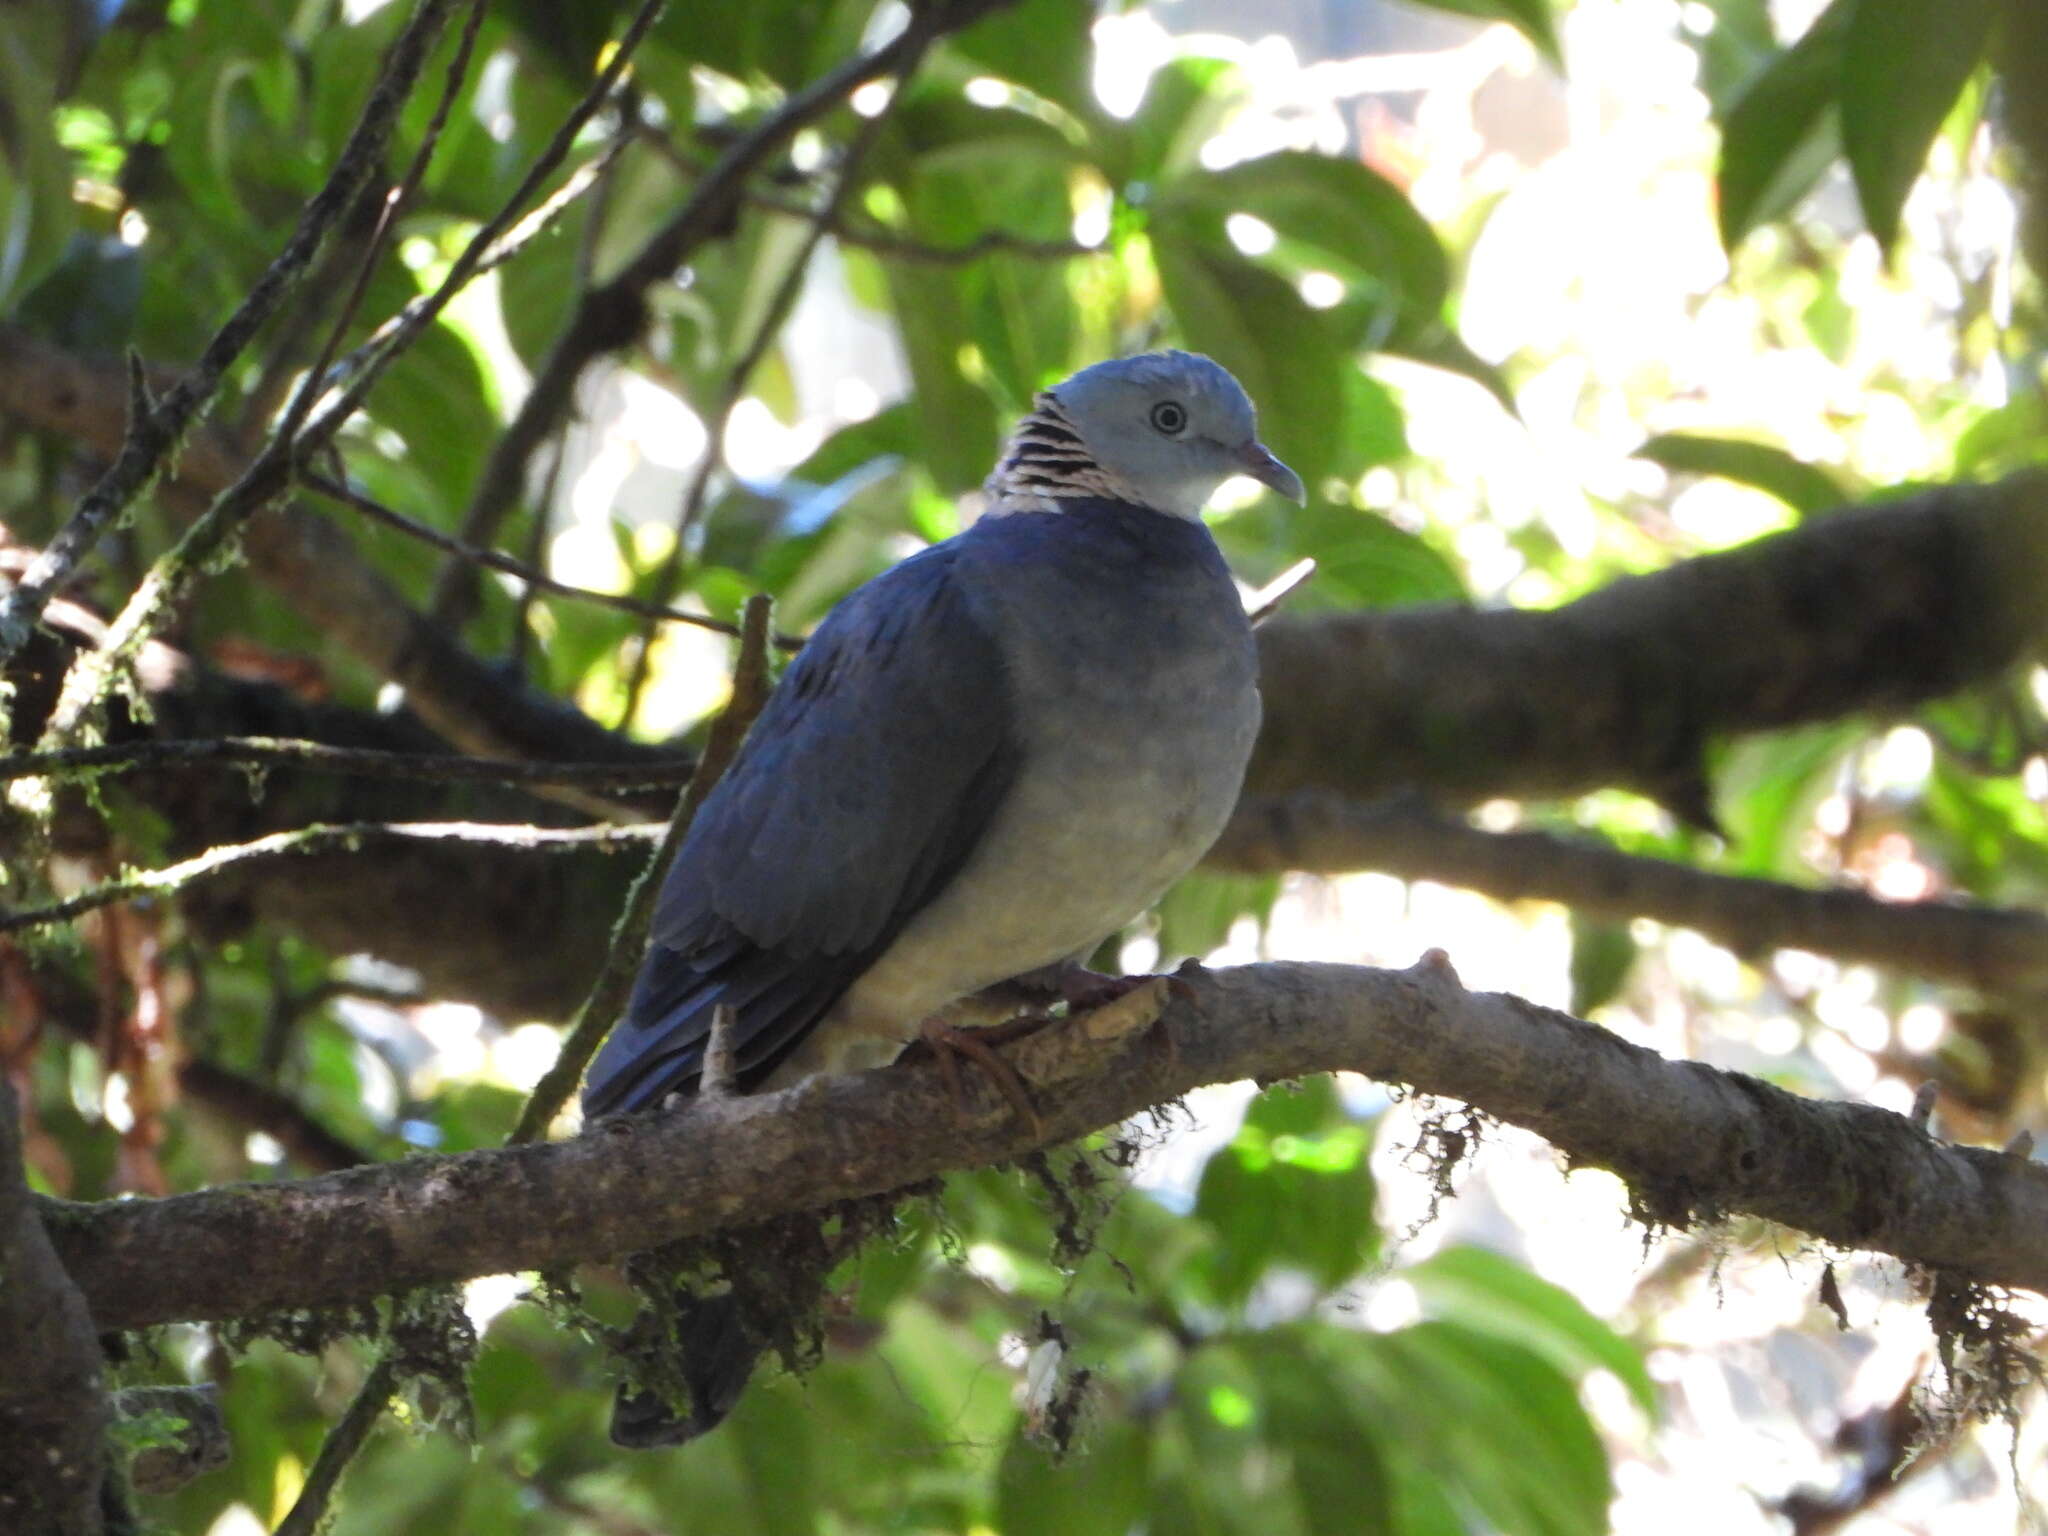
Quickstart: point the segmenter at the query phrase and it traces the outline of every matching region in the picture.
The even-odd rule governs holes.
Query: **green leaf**
[[[1932,140],[1982,58],[1995,10],[1994,0],[1854,0],[1842,49],[1841,134],[1866,222],[1888,255],[1896,241],[1904,202],[1926,159]]]
[[[1096,9],[1088,0],[1037,0],[1033,5],[1002,8],[950,39],[949,49],[998,77],[1025,88],[1085,119],[1098,114],[1091,81],[1092,53],[1091,29]]]
[[[1478,18],[1505,22],[1519,30],[1534,43],[1552,67],[1563,73],[1564,63],[1549,0],[1412,0],[1418,5]]]
[[[1210,355],[1237,376],[1259,409],[1261,434],[1278,455],[1299,472],[1313,499],[1336,457],[1345,393],[1345,372],[1354,365],[1333,340],[1319,313],[1309,308],[1285,279],[1209,242],[1203,229],[1161,216],[1153,246],[1164,291],[1181,333],[1193,349]]]
[[[1842,74],[1843,42],[1854,0],[1836,0],[1799,41],[1772,60],[1738,93],[1722,118],[1722,145],[1718,177],[1722,242],[1731,252],[1751,230],[1787,212],[1804,196],[1835,156],[1840,142],[1836,100]]]
[[[1250,1353],[1269,1447],[1290,1469],[1303,1530],[1315,1536],[1352,1536],[1389,1530],[1393,1492],[1379,1427],[1358,1412],[1330,1371],[1312,1356],[1283,1345]]]
[[[2002,474],[2048,460],[2048,399],[2039,390],[2029,390],[1979,417],[1962,434],[1956,445],[1953,461],[1954,478],[1961,479]]]
[[[1323,1289],[1333,1288],[1356,1273],[1379,1247],[1374,1213],[1375,1188],[1367,1161],[1371,1129],[1342,1114],[1327,1083],[1317,1087],[1271,1089],[1254,1107],[1230,1145],[1209,1158],[1198,1187],[1194,1213],[1217,1233],[1217,1241],[1203,1257],[1199,1270],[1215,1297],[1227,1306],[1247,1300],[1267,1267],[1278,1265],[1300,1270]]]
[[[1722,477],[1767,492],[1805,516],[1842,506],[1852,496],[1828,470],[1797,458],[1781,448],[1769,444],[1733,438],[1687,433],[1664,433],[1649,439],[1634,454],[1676,472]]]
[[[1477,1515],[1476,1525],[1512,1536],[1602,1536],[1611,1489],[1605,1454],[1571,1383],[1537,1352],[1502,1336],[1447,1322],[1425,1322],[1392,1334],[1328,1338],[1324,1345],[1350,1364],[1344,1375],[1375,1412],[1402,1429],[1400,1449],[1423,1463],[1452,1501]]]
[[[0,7],[0,119],[0,313],[4,313],[9,298],[37,280],[64,252],[75,222],[70,161],[52,132],[56,62],[62,41],[62,7]]]
[[[1583,1018],[1613,999],[1622,988],[1638,954],[1638,947],[1626,924],[1594,920],[1574,910],[1571,920],[1573,943],[1570,965],[1572,990],[1571,1011]]]
[[[1735,872],[1784,878],[1804,872],[1798,852],[1798,834],[1809,824],[1816,805],[1832,791],[1841,759],[1868,736],[1867,726],[1860,721],[1828,723],[1730,743],[1715,778],[1716,804],[1727,827]]]
[[[1022,1425],[1008,1445],[996,1475],[997,1527],[1007,1536],[1122,1536],[1144,1520],[1151,1466],[1151,1438],[1145,1425],[1128,1419],[1110,1419],[1072,1454],[1057,1462],[1027,1438]]]
[[[1197,200],[1225,213],[1243,212],[1261,219],[1281,235],[1333,257],[1337,263],[1375,280],[1384,291],[1386,312],[1405,311],[1437,318],[1449,290],[1449,261],[1435,232],[1398,187],[1359,161],[1300,151],[1284,151],[1241,162],[1222,171],[1190,174],[1172,184],[1163,195],[1166,205],[1185,199]],[[1384,338],[1366,337],[1361,344],[1372,347]]]
[[[1646,1414],[1656,1415],[1659,1400],[1639,1350],[1588,1311],[1572,1295],[1503,1256],[1480,1247],[1461,1244],[1400,1271],[1400,1277],[1414,1285],[1426,1315],[1504,1337],[1527,1346],[1575,1378],[1596,1367],[1610,1371],[1626,1385]]]
[[[1232,62],[1213,57],[1185,55],[1170,60],[1153,73],[1138,109],[1123,134],[1106,142],[1105,171],[1113,181],[1130,183],[1133,200],[1143,202],[1145,190],[1198,167],[1201,148],[1251,93],[1242,71]]]
[[[1236,875],[1197,871],[1182,878],[1161,899],[1156,908],[1159,924],[1158,938],[1162,963],[1173,963],[1183,958],[1203,956],[1224,942],[1238,918],[1249,915],[1263,926],[1279,893],[1279,877]]]

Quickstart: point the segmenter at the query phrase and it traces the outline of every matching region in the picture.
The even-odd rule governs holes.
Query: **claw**
[[[957,1061],[964,1056],[981,1069],[1030,1129],[1035,1139],[1043,1136],[1043,1120],[1031,1098],[1028,1087],[1012,1065],[991,1048],[991,1037],[1001,1042],[1043,1027],[1045,1019],[1026,1015],[991,1028],[971,1031],[960,1029],[936,1017],[926,1020],[919,1034],[935,1056],[961,1121],[969,1118],[969,1109]]]

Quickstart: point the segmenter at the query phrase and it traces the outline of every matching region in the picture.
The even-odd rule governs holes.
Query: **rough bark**
[[[1846,1247],[1867,1248],[1969,1278],[2048,1292],[2048,1172],[2014,1156],[1939,1143],[1902,1117],[1862,1104],[1807,1101],[1749,1077],[1662,1057],[1597,1027],[1506,995],[1467,993],[1435,954],[1405,972],[1277,963],[1201,975],[1163,1017],[1177,1049],[1164,1050],[1127,1008],[1025,1039],[1008,1054],[1036,1091],[1045,1122],[1040,1137],[978,1078],[973,1107],[959,1115],[934,1062],[818,1080],[780,1094],[695,1102],[680,1111],[608,1122],[571,1141],[373,1166],[295,1183],[233,1186],[155,1200],[43,1207],[54,1243],[102,1329],[345,1303],[391,1291],[505,1270],[548,1269],[640,1250],[663,1241],[902,1188],[946,1171],[996,1163],[1124,1120],[1206,1083],[1347,1069],[1462,1100],[1547,1138],[1577,1165],[1611,1168],[1630,1182],[1639,1214],[1674,1223],[1749,1211]]]
[[[95,1536],[103,1529],[100,1504],[108,1407],[102,1384],[101,1353],[84,1300],[54,1252],[22,1169],[17,1103],[12,1085],[0,1078],[0,1529],[23,1536]]]
[[[1244,801],[1208,862],[1242,872],[1338,872],[1364,869],[1465,887],[1504,901],[1535,899],[1559,902],[1588,915],[1619,919],[1647,916],[1701,933],[1752,960],[1780,948],[1799,948],[2015,997],[2048,993],[2048,916],[2033,910],[1987,907],[1952,901],[1887,901],[1852,887],[1805,888],[1774,880],[1723,874],[1542,831],[1488,832],[1431,810],[1410,796],[1363,807],[1325,793]]]
[[[2042,647],[2048,624],[2048,477],[2021,476],[1990,486],[1950,486],[1822,517],[1782,534],[1615,583],[1553,611],[1497,610],[1436,606],[1273,621],[1260,631],[1266,717],[1247,791],[1264,796],[1324,788],[1361,801],[1413,787],[1444,803],[1563,797],[1610,784],[1637,789],[1699,822],[1710,814],[1700,755],[1709,739],[1864,713],[1887,714],[1991,678]]]

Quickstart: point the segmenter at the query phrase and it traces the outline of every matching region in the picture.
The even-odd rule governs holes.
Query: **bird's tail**
[[[739,1300],[731,1294],[702,1297],[677,1289],[672,1316],[658,1318],[652,1310],[643,1313],[630,1332],[627,1349],[657,1350],[687,1392],[687,1404],[672,1403],[663,1393],[621,1384],[615,1398],[611,1427],[611,1440],[622,1448],[645,1449],[684,1444],[714,1430],[736,1406],[767,1343],[749,1325]]]

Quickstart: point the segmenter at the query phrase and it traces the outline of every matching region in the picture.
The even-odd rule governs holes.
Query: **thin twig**
[[[672,540],[655,575],[653,590],[671,602],[685,553],[704,514],[711,480],[725,467],[724,441],[728,424],[755,371],[780,334],[802,290],[810,262],[831,221],[844,209],[854,188],[862,160],[880,134],[923,54],[920,48],[903,58],[888,104],[865,120],[847,146],[833,191],[789,263],[744,350],[728,370],[713,410],[708,414],[705,447],[687,485],[674,522]],[[651,670],[653,630],[651,622],[642,626],[618,721],[622,729],[632,722]]]
[[[484,567],[517,577],[531,586],[565,596],[652,619],[678,622],[732,637],[740,635],[739,625],[623,594],[607,593],[562,582],[529,564],[496,551],[473,546],[391,509],[360,491],[320,472],[301,470],[299,478],[303,484],[390,527]],[[779,634],[772,639],[778,649],[794,652],[802,647],[802,638]]]
[[[880,225],[852,221],[842,212],[826,219],[823,208],[752,185],[743,194],[749,205],[809,222],[824,219],[826,230],[838,243],[907,262],[934,265],[966,265],[990,256],[1004,255],[1035,260],[1068,260],[1105,254],[1108,247],[1076,241],[1035,240],[1000,230],[984,230],[971,240],[956,246],[936,246],[899,234]],[[652,146],[676,168],[692,176],[703,173],[710,161],[687,153],[662,126],[641,119],[634,126],[634,135]]]
[[[316,741],[290,738],[231,737],[212,739],[150,739],[93,747],[0,757],[0,782],[32,777],[125,772],[168,766],[207,765],[238,768],[285,768],[357,777],[432,782],[481,782],[515,784],[578,784],[592,789],[642,790],[685,783],[695,767],[689,758],[610,763],[490,759],[438,753],[415,753],[335,746]]]
[[[1312,558],[1305,557],[1290,566],[1271,582],[1249,596],[1245,604],[1248,621],[1254,628],[1261,625],[1315,575],[1318,563]]]
[[[470,0],[469,12],[444,78],[443,90],[403,178],[382,200],[377,220],[356,271],[355,278],[315,360],[303,378],[272,438],[289,450],[321,390],[321,381],[358,311],[396,221],[416,191],[433,156],[454,103],[469,73],[477,35],[486,9],[485,0]]]
[[[175,865],[135,873],[98,885],[60,902],[41,907],[0,911],[0,934],[68,920],[123,901],[171,894],[234,869],[299,857],[339,852],[355,853],[383,844],[467,843],[539,851],[569,850],[581,847],[622,847],[646,844],[657,835],[652,826],[599,824],[567,829],[451,821],[447,822],[316,824],[275,833],[241,844],[218,847]]]
[[[380,350],[362,362],[348,385],[318,413],[302,435],[309,451],[327,442],[359,406],[383,371],[479,272],[504,236],[507,241],[521,210],[566,157],[584,125],[609,98],[638,45],[664,7],[666,0],[643,0],[630,23],[610,50],[596,79],[556,131],[497,214],[483,224],[455,260],[445,278],[430,296],[405,307]],[[568,201],[568,187],[517,228],[535,232]]]
[[[329,1504],[341,1478],[387,1406],[396,1386],[396,1364],[388,1345],[343,1414],[324,1439],[294,1505],[277,1526],[274,1536],[315,1536],[325,1518]]]
[[[283,249],[203,351],[197,363],[151,409],[133,416],[114,462],[82,499],[72,515],[9,593],[0,594],[0,664],[13,657],[26,643],[50,598],[149,482],[213,397],[228,367],[294,287],[336,222],[345,214],[380,161],[396,121],[424,67],[432,44],[456,0],[423,0],[392,47],[365,106],[325,185],[307,204]]]
[[[772,685],[767,660],[773,601],[762,594],[748,599],[730,699],[711,730],[698,771],[683,792],[660,841],[633,884],[613,928],[601,969],[567,1029],[560,1053],[531,1095],[507,1144],[540,1140],[566,1103],[623,1006],[640,963],[645,937],[664,875],[702,803],[730,763],[766,701]]]
[[[616,158],[624,141],[615,138],[596,158],[577,167],[558,189],[483,249],[465,279],[471,282],[518,256],[536,238],[549,230],[571,206],[596,186]],[[445,281],[434,293],[418,295],[374,330],[363,342],[331,367],[324,388],[338,388],[345,381],[356,379],[366,363],[392,349],[393,338],[404,332],[407,339],[432,318],[458,290]],[[352,411],[360,402],[361,392],[354,392],[345,408]]]

